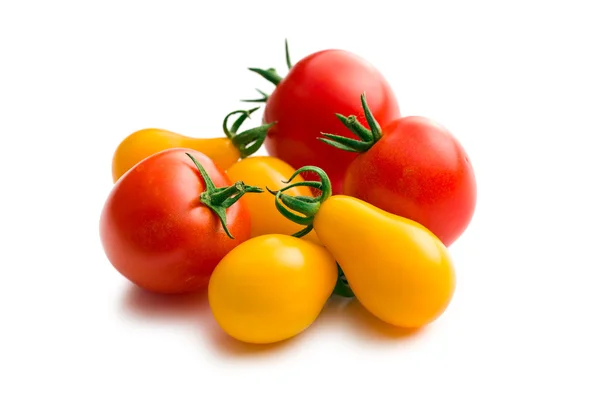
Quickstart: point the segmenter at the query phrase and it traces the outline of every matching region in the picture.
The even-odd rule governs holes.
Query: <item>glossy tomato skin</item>
[[[423,117],[412,116],[398,119],[383,127],[383,137],[367,151],[356,158],[349,168],[344,183],[344,194],[358,198],[389,212],[415,221],[430,229],[447,247],[457,240],[468,226],[474,213],[477,193],[475,175],[468,156],[462,146],[447,129],[433,121]]]
[[[316,139],[322,132],[354,137],[335,116],[336,112],[345,115],[356,115],[360,121],[366,124],[361,104],[355,101],[365,91],[372,112],[379,123],[384,125],[400,116],[399,106],[391,87],[381,73],[372,65],[358,56],[342,50],[324,50],[310,55],[296,63],[286,76],[278,85],[267,101],[263,116],[264,123],[277,122],[269,131],[264,144],[268,153],[285,161],[297,169],[306,165],[315,165],[325,170],[332,182],[334,194],[341,192],[344,175],[348,166],[356,157],[356,153],[342,152]]]
[[[243,198],[227,210],[227,225],[235,240],[228,237],[214,213],[200,202],[200,195],[205,189],[205,184],[198,170],[186,153],[190,153],[202,165],[217,187],[230,186],[232,183],[224,172],[202,153],[190,149],[175,148],[156,153],[137,164],[117,181],[105,203],[100,219],[100,234],[103,247],[110,262],[125,277],[142,288],[159,293],[186,293],[206,288],[211,273],[218,263],[231,249],[250,238],[250,217]]]
[[[114,152],[112,166],[113,182],[116,182],[123,174],[140,161],[149,156],[160,151],[172,148],[187,148],[194,149],[201,152],[209,157],[221,168],[227,168],[236,162],[240,157],[239,150],[235,147],[230,139],[225,137],[221,138],[195,138],[183,135],[163,129],[151,128],[146,128],[134,132],[128,136],[122,141]]]
[[[265,344],[279,342],[293,337],[305,331],[319,316],[334,288],[338,275],[335,259],[323,246],[287,235],[277,234],[268,234],[252,238],[230,252],[218,265],[211,277],[208,292],[208,301],[216,321],[227,334],[240,341],[256,344]]]
[[[389,213],[368,203],[350,196],[339,195],[330,197],[322,203],[314,219],[314,227],[324,245],[340,265],[357,300],[371,313],[383,321],[392,325],[407,328],[419,328],[434,321],[443,314],[451,302],[456,286],[456,277],[454,265],[448,250],[432,232],[413,220]]]

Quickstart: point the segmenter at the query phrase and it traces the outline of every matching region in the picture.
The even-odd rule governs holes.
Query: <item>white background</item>
[[[0,399],[192,399],[258,395],[262,398],[347,398],[351,393],[366,398],[423,398],[534,399],[552,394],[571,399],[598,398],[600,276],[598,191],[600,118],[600,24],[592,1],[532,2],[327,1],[165,2],[97,1],[9,1],[0,2],[0,232]],[[479,191],[477,212],[466,234],[451,248],[458,274],[457,294],[444,316],[417,335],[402,335],[372,319],[357,305],[334,301],[307,332],[284,344],[256,350],[227,339],[213,321],[203,295],[166,300],[134,289],[106,261],[98,236],[99,213],[111,186],[111,156],[122,137],[142,127],[159,127],[198,137],[220,136],[222,116],[245,105],[237,100],[253,96],[255,86],[270,91],[272,86],[245,69],[250,66],[285,68],[283,42],[289,38],[293,61],[325,48],[343,48],[365,57],[380,69],[395,89],[403,115],[425,115],[447,126],[465,146],[475,167]],[[246,127],[259,123],[260,113]]]

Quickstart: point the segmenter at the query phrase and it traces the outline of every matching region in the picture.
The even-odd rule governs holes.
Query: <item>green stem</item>
[[[226,219],[226,210],[234,204],[246,193],[260,193],[264,190],[254,186],[249,186],[240,181],[229,187],[217,188],[203,166],[190,154],[185,153],[192,160],[203,179],[205,184],[205,191],[200,194],[200,201],[215,213],[219,219],[224,230],[230,239],[234,239],[227,226]]]
[[[291,61],[289,50],[288,41],[289,40],[285,39],[285,49],[286,63],[289,71],[293,66],[293,65]]]
[[[249,70],[258,74],[276,86],[278,85],[283,78],[280,76],[274,68],[263,69],[257,68],[249,68]]]
[[[270,128],[275,123],[266,124],[238,133],[237,132],[246,119],[250,118],[252,113],[259,109],[259,107],[248,110],[237,110],[227,114],[223,121],[222,127],[225,134],[232,142],[233,144],[238,150],[242,159],[247,157],[253,154],[260,149]],[[233,124],[231,128],[228,128],[228,124],[229,118],[237,114],[241,114]]]
[[[248,68],[249,70],[258,74],[276,86],[283,80],[283,77],[279,75],[275,68],[262,69],[260,68]],[[269,94],[264,92],[259,89],[256,89],[262,97],[255,99],[247,99],[241,100],[244,102],[262,103],[266,103],[269,98]],[[291,70],[293,66],[290,55],[289,48],[288,40],[285,38],[285,52],[286,64],[289,70]]]
[[[364,141],[373,141],[373,134],[370,130],[366,128],[358,121],[356,116],[352,115],[348,117],[346,117],[340,114],[336,114],[336,117],[354,134]]]
[[[360,139],[358,140],[339,135],[327,133],[321,133],[322,137],[318,139],[332,146],[345,151],[361,153],[368,151],[374,144],[382,138],[382,132],[380,126],[376,120],[369,107],[366,100],[366,95],[364,92],[361,96],[361,102],[365,117],[370,129],[368,129],[359,122],[357,116],[353,115],[346,117],[340,114],[335,115],[345,126],[351,132]]]
[[[226,115],[223,121],[222,128],[224,133],[228,138],[232,139],[235,135],[240,127],[247,118],[250,118],[251,114],[261,107],[257,107],[249,110],[239,110],[233,111]],[[228,128],[228,124],[229,118],[237,114],[241,114],[236,120],[233,124],[231,128]]]
[[[265,103],[268,101],[269,97],[269,95],[259,89],[256,89],[256,91],[263,97],[256,99],[246,99],[240,100],[243,102],[261,103]]]
[[[247,130],[236,135],[232,138],[232,142],[238,150],[242,159],[247,157],[253,154],[259,150],[263,144],[265,140],[269,130],[276,122],[271,122],[273,123],[266,124]]]
[[[313,228],[314,217],[318,212],[321,204],[329,198],[332,194],[332,190],[331,183],[327,175],[321,168],[313,166],[305,166],[295,171],[286,183],[290,183],[299,173],[308,172],[316,173],[321,181],[306,181],[293,183],[288,185],[276,192],[267,188],[268,191],[275,196],[275,205],[277,209],[284,217],[297,224],[307,226],[300,231],[292,235],[296,237],[301,237],[309,233]],[[305,186],[319,189],[322,193],[317,197],[309,198],[305,196],[289,196],[283,192],[298,186]]]
[[[366,99],[366,95],[364,92],[361,96],[361,102],[365,117],[370,128],[372,135],[374,144],[380,139],[381,139],[382,135],[381,129],[379,125],[368,106]]]
[[[292,236],[299,238],[300,238],[306,235],[311,232],[313,228],[312,225],[308,225],[303,229],[291,235]]]
[[[355,297],[354,293],[349,285],[344,273],[339,264],[337,262],[338,274],[338,279],[335,286],[333,293],[340,296],[345,297]]]

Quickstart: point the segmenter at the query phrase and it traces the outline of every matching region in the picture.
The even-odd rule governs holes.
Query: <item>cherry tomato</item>
[[[474,213],[477,194],[474,171],[466,151],[455,137],[443,126],[427,118],[415,116],[400,118],[381,126],[369,112],[366,96],[361,95],[362,101],[370,129],[366,129],[354,115],[345,119],[345,124],[360,140],[325,134],[323,140],[334,147],[359,153],[358,157],[350,164],[344,180],[343,193],[363,200],[391,213],[416,221],[428,228],[448,247],[457,240],[467,228]]]
[[[224,137],[204,138],[192,137],[162,129],[150,128],[139,130],[130,134],[119,144],[113,156],[112,168],[113,182],[117,181],[122,175],[143,159],[160,151],[172,148],[187,148],[196,150],[210,157],[218,167],[225,169],[234,164],[238,159],[248,157],[261,147],[269,126],[265,125],[237,133],[244,120],[259,108],[255,108],[247,111],[241,110],[233,111],[226,116],[223,122]],[[229,118],[236,114],[241,114],[233,124],[231,129],[227,127]]]
[[[142,288],[159,293],[181,293],[194,291],[206,287],[211,273],[218,263],[231,249],[250,238],[252,224],[246,203],[234,201],[247,192],[259,192],[258,188],[246,186],[239,182],[232,186],[228,177],[212,160],[202,153],[189,149],[170,149],[155,154],[143,160],[119,179],[108,196],[101,214],[100,225],[100,238],[107,257],[114,267],[125,277]]]
[[[276,234],[269,234],[252,238],[234,249],[222,259],[211,276],[208,291],[209,304],[217,322],[226,333],[241,341],[258,344],[272,343],[284,340],[299,334],[308,328],[317,318],[333,291],[337,278],[337,269],[335,260],[324,247],[305,240],[286,235]]]
[[[442,315],[450,303],[455,291],[455,270],[449,252],[440,239],[424,226],[414,221],[385,211],[359,199],[345,195],[331,195],[331,188],[325,172],[315,167],[303,167],[291,176],[310,169],[321,177],[322,194],[314,200],[287,195],[287,186],[280,190],[276,195],[277,208],[281,210],[285,204],[296,213],[282,211],[284,215],[296,222],[307,226],[298,237],[314,228],[323,244],[339,263],[349,285],[357,299],[368,311],[386,323],[406,328],[419,328],[434,321]]]
[[[341,193],[342,183],[347,168],[357,154],[340,152],[316,140],[322,131],[347,136],[351,136],[336,117],[336,113],[356,114],[363,119],[362,110],[354,100],[364,91],[369,93],[372,112],[379,121],[384,124],[399,117],[400,113],[396,98],[390,86],[382,74],[371,64],[357,55],[343,50],[331,49],[314,53],[302,59],[292,67],[288,57],[288,64],[291,68],[287,76],[281,79],[273,69],[265,70],[251,69],[277,85],[266,101],[263,117],[264,123],[276,123],[269,129],[265,143],[267,153],[285,161],[295,168],[299,168],[305,165],[314,165],[323,168],[331,179],[334,193]],[[305,174],[305,178],[310,178],[310,174]]]

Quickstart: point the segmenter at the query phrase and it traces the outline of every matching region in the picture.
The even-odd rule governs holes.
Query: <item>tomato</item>
[[[277,86],[271,95],[265,98],[266,102],[263,115],[264,123],[276,123],[269,130],[264,143],[268,154],[284,160],[295,168],[299,168],[305,165],[315,165],[325,170],[332,181],[334,194],[341,193],[343,179],[347,168],[357,154],[340,152],[316,140],[322,132],[336,133],[340,135],[351,136],[336,117],[336,113],[355,114],[362,116],[362,111],[354,100],[364,91],[369,93],[372,112],[382,124],[400,117],[399,107],[391,87],[382,74],[371,64],[357,55],[343,50],[329,49],[310,54],[295,64],[284,78],[279,77],[274,69],[264,70],[252,68]]]
[[[257,156],[244,159],[234,164],[226,171],[231,180],[247,182],[255,186],[272,190],[279,190],[285,186],[284,181],[295,171],[290,165],[279,159],[267,156]],[[278,212],[273,203],[273,196],[265,192],[244,198],[250,212],[252,224],[252,237],[274,233],[291,235],[303,227],[287,219]],[[290,189],[289,194],[297,196],[311,196],[311,189],[300,186]],[[319,244],[318,236],[312,232],[304,238]],[[292,183],[304,181],[301,177],[297,176]]]
[[[226,169],[240,159],[251,155],[261,147],[269,126],[262,126],[239,133],[237,131],[244,121],[259,108],[255,108],[247,111],[237,110],[227,115],[223,123],[223,129],[226,137],[218,138],[195,138],[162,129],[150,128],[138,130],[125,138],[118,146],[113,156],[112,169],[113,181],[115,182],[125,173],[144,158],[161,151],[172,148],[187,148],[196,150],[208,156],[222,169]],[[235,114],[242,114],[234,123],[231,129],[227,127],[228,119]]]
[[[383,321],[392,325],[408,328],[419,328],[436,320],[447,308],[453,296],[455,288],[455,273],[453,263],[446,247],[432,232],[418,222],[387,212],[364,201],[345,195],[331,195],[331,186],[324,171],[315,167],[304,167],[295,172],[313,171],[321,177],[322,195],[312,200],[289,196],[284,193],[287,188],[281,189],[276,195],[277,207],[282,210],[283,203],[297,213],[282,211],[289,218],[308,227],[297,236],[299,236],[314,228],[323,244],[341,266],[350,287],[359,302],[370,312]]]
[[[107,257],[118,272],[135,284],[147,290],[162,293],[185,293],[205,288],[211,273],[217,264],[231,249],[250,238],[251,230],[250,214],[244,202],[236,202],[244,193],[262,191],[239,182],[232,186],[228,177],[212,160],[202,153],[188,149],[170,149],[155,154],[143,160],[125,174],[113,187],[105,203],[100,220],[100,238]]]
[[[215,319],[219,325],[226,333],[240,341],[257,344],[272,343],[288,339],[299,334],[309,327],[317,318],[331,294],[337,279],[337,267],[332,255],[323,247],[308,241],[282,234],[270,234],[252,238],[234,249],[221,260],[211,276],[208,289],[208,300]]]
[[[416,116],[400,118],[380,126],[374,118],[369,118],[371,131],[367,129],[352,115],[347,120],[347,126],[361,139],[349,141],[345,138],[327,134],[323,140],[331,145],[360,154],[349,166],[344,180],[343,193],[358,198],[386,211],[414,220],[425,226],[441,239],[448,247],[459,238],[469,225],[475,210],[477,192],[474,171],[466,151],[455,137],[444,127],[428,118]],[[370,113],[364,93],[362,98],[365,115]]]

